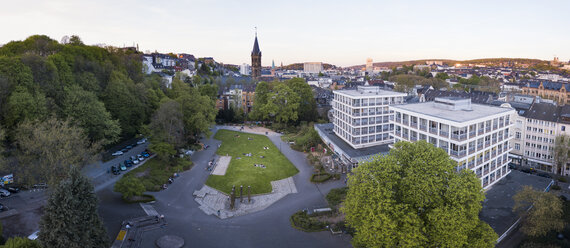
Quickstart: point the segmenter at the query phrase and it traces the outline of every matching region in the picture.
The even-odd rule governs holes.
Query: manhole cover
[[[160,248],[180,248],[184,246],[184,239],[180,237],[172,235],[166,235],[156,240],[156,245]]]

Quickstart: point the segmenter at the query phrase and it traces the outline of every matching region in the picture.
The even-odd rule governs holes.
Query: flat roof
[[[513,196],[525,186],[531,186],[537,190],[544,191],[551,181],[551,179],[537,176],[538,175],[525,173],[517,170],[512,170],[508,175],[489,188],[485,193],[486,198],[483,203],[481,212],[479,214],[480,219],[488,223],[495,232],[500,236],[504,234],[516,221],[518,219],[518,215],[512,211],[514,204]]]
[[[350,90],[337,90],[333,91],[334,93],[343,94],[345,95],[357,97],[362,96],[383,96],[381,97],[390,96],[407,96],[407,94],[399,92],[389,91],[380,89],[371,91],[366,91],[368,90],[361,91],[356,89],[352,89]]]
[[[315,124],[315,127],[319,129],[322,133],[326,135],[329,140],[337,147],[345,152],[351,159],[355,159],[365,157],[367,157],[378,154],[386,154],[390,149],[388,144],[379,145],[370,147],[355,149],[339,137],[333,132],[333,127],[334,127],[332,123],[327,123],[325,124]]]
[[[416,103],[397,105],[392,105],[389,107],[396,109],[404,110],[412,112],[426,115],[438,118],[456,122],[460,123],[478,119],[501,113],[505,113],[511,111],[515,111],[514,109],[491,106],[487,105],[475,104],[471,103],[471,110],[452,110],[436,107],[434,102],[425,102],[421,103]]]

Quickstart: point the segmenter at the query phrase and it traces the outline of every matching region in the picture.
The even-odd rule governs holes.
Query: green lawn
[[[251,193],[255,194],[270,193],[272,189],[270,182],[290,177],[298,173],[297,169],[274,145],[268,138],[262,135],[251,134],[226,130],[219,130],[213,138],[223,141],[221,146],[216,153],[222,156],[230,155],[232,159],[224,176],[210,175],[206,184],[230,195],[232,186],[235,185],[237,194],[240,184],[245,187],[251,186]],[[266,168],[255,167],[254,164],[264,164]],[[244,153],[252,153],[252,157],[245,156]],[[262,147],[270,147],[266,150]],[[244,189],[244,195],[248,192]],[[248,137],[253,139],[248,141]],[[263,156],[266,158],[259,158]]]

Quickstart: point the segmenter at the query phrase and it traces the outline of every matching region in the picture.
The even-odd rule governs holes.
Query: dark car
[[[116,166],[111,166],[111,170],[114,175],[119,175],[120,173],[119,167],[118,169]]]
[[[130,145],[126,146],[125,148],[130,150],[131,149],[134,147]]]
[[[146,152],[142,152],[144,153],[141,153],[143,157],[147,158],[151,155],[150,154]]]
[[[516,169],[517,165],[516,167],[516,164],[512,163],[507,164],[509,165],[509,169]]]
[[[5,185],[3,188],[7,190],[12,193],[17,193],[21,190],[20,189],[18,186],[11,185]]]
[[[132,161],[130,160],[125,160],[124,162],[125,166],[130,167],[133,165]]]
[[[541,177],[549,178],[553,178],[552,177],[550,174],[546,173],[538,173],[537,175]]]
[[[532,173],[532,169],[528,168],[521,168],[521,171],[527,173]]]
[[[6,207],[2,204],[0,202],[0,212],[6,210]]]
[[[120,151],[124,153],[125,153],[129,151],[129,149],[125,148],[124,148]]]

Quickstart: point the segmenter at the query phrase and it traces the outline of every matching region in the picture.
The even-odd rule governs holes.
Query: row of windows
[[[552,160],[552,155],[548,154],[541,153],[537,152],[526,151],[525,154],[527,157],[531,157],[546,160]]]
[[[541,133],[553,135],[554,133],[554,131],[553,130],[545,129],[534,127],[527,126],[527,131],[529,131]]]
[[[526,139],[534,141],[549,143],[554,144],[555,140],[551,138],[547,138],[528,134],[526,135]]]

